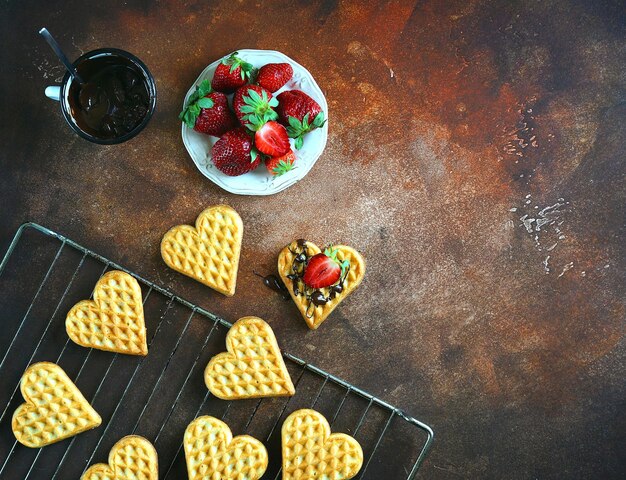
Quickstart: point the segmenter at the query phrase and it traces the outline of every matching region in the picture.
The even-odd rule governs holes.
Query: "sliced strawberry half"
[[[311,288],[317,289],[331,286],[337,282],[341,277],[343,269],[343,265],[337,260],[337,250],[330,248],[326,248],[324,253],[319,253],[311,257],[305,269],[303,279],[304,283]]]
[[[289,138],[286,130],[284,126],[275,121],[268,121],[255,132],[255,145],[260,152],[276,157],[284,155],[288,153],[290,149]]]

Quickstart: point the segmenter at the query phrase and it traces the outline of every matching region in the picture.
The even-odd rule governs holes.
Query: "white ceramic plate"
[[[294,169],[279,177],[273,177],[262,164],[252,172],[235,177],[228,176],[219,171],[212,163],[211,148],[218,138],[199,133],[189,128],[183,123],[181,128],[183,141],[188,152],[200,172],[220,187],[232,193],[243,195],[270,195],[284,190],[303,178],[313,166],[322,153],[326,145],[328,132],[328,106],[324,95],[310,73],[296,62],[278,51],[245,49],[238,51],[240,57],[258,68],[268,63],[288,63],[293,67],[294,73],[293,78],[282,88],[273,94],[276,96],[285,90],[298,89],[303,91],[313,98],[321,107],[327,120],[322,128],[318,128],[304,136],[303,148],[295,150],[294,141],[289,139],[297,158]],[[195,90],[195,86],[205,79],[212,80],[217,65],[223,60],[221,58],[206,67],[188,91],[183,104],[183,108],[189,97]],[[231,106],[233,95],[228,95]]]

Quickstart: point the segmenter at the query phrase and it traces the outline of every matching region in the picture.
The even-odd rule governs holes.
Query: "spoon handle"
[[[45,39],[65,66],[66,68],[73,78],[75,80],[82,84],[86,83],[81,78],[72,64],[68,59],[61,49],[59,45],[46,28],[42,28],[39,32]]]

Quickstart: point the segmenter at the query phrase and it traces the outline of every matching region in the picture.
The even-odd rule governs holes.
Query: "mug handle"
[[[60,101],[61,86],[47,86],[45,90],[45,95],[49,98],[53,100]]]

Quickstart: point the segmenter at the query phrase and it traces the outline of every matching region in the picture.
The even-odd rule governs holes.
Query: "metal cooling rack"
[[[433,441],[433,433],[430,427],[393,406],[289,353],[283,353],[297,389],[294,397],[227,402],[213,397],[204,386],[203,371],[210,358],[225,348],[224,339],[231,324],[226,321],[63,236],[36,224],[26,223],[18,229],[0,266],[0,315],[2,328],[0,341],[0,479],[77,479],[90,464],[107,461],[109,448],[122,436],[135,433],[150,439],[158,451],[161,480],[187,478],[182,443],[184,429],[196,416],[208,414],[224,419],[235,435],[247,433],[265,442],[271,462],[263,479],[277,479],[281,476],[280,425],[287,415],[299,408],[315,408],[328,418],[334,430],[351,434],[362,444],[365,461],[357,479],[413,479]],[[21,375],[29,364],[45,360],[59,363],[103,418],[101,427],[41,449],[29,449],[17,443],[10,428],[12,412],[24,400],[18,390]],[[120,355],[81,347],[68,340],[64,326],[65,313],[77,302],[89,296],[98,278],[109,269],[123,270],[134,276],[141,284],[150,351],[147,357]]]

